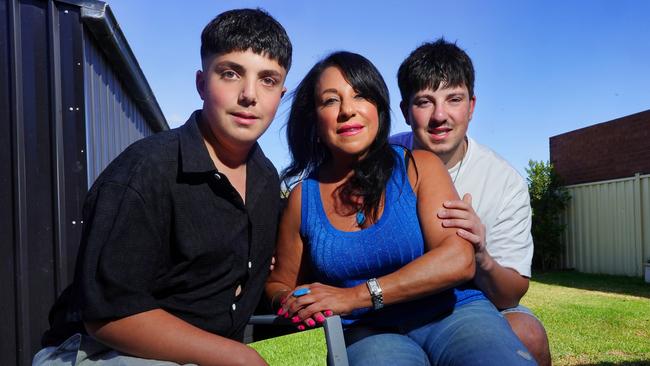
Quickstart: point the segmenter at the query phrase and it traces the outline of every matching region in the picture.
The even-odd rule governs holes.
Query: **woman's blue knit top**
[[[353,287],[372,278],[377,278],[395,271],[422,255],[425,249],[424,242],[417,213],[417,200],[407,177],[403,148],[394,146],[395,164],[390,178],[386,186],[384,210],[379,220],[372,225],[359,231],[347,232],[334,228],[329,221],[323,208],[316,172],[303,181],[301,201],[301,226],[300,231],[311,261],[312,269],[316,281],[338,287]],[[360,320],[370,323],[375,323],[381,319],[381,325],[401,321],[415,316],[423,320],[430,320],[451,310],[457,305],[484,298],[483,294],[471,286],[455,288],[411,302],[388,306],[378,312],[361,309],[344,318],[344,324],[350,324]]]

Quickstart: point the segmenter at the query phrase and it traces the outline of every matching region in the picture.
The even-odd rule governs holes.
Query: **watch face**
[[[380,294],[381,294],[381,287],[380,289],[379,285],[375,279],[372,279],[368,281],[368,286],[370,290],[370,291],[373,295]]]
[[[372,280],[369,280],[367,283],[369,288],[372,293],[376,292],[377,288],[376,282]]]
[[[382,290],[377,281],[374,278],[367,281],[367,285],[370,293],[372,302],[375,309],[375,310],[379,309],[383,307],[383,299]]]

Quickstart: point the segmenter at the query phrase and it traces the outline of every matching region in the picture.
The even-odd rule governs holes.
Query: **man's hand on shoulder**
[[[473,244],[475,250],[476,268],[475,283],[498,308],[506,308],[515,306],[526,292],[528,287],[528,280],[513,269],[503,267],[490,256],[486,248],[486,228],[472,207],[472,199],[470,194],[465,194],[462,200],[443,202],[443,208],[438,211],[438,216],[441,220],[444,227],[458,228],[456,234]]]
[[[472,243],[474,247],[477,266],[486,271],[493,265],[493,260],[488,253],[486,249],[486,228],[473,208],[471,195],[468,193],[464,195],[462,200],[448,201],[443,203],[443,208],[439,209],[437,214],[439,218],[443,220],[442,225],[449,228],[458,228],[457,233],[458,235]]]

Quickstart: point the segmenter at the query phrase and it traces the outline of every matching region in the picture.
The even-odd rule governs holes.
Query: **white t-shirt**
[[[531,212],[529,194],[526,182],[510,164],[490,149],[476,142],[468,136],[468,148],[463,160],[449,170],[449,174],[455,182],[455,187],[461,198],[466,193],[470,193],[472,197],[472,205],[486,228],[486,247],[490,255],[502,266],[514,269],[522,275],[527,277],[531,277],[531,264],[533,253],[533,241],[531,233]],[[408,148],[413,148],[413,132],[403,132],[390,137],[390,143],[402,145]]]

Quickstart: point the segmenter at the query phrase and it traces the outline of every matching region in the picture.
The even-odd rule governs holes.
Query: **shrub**
[[[562,185],[552,165],[548,162],[529,160],[529,166],[526,170],[532,211],[532,232],[534,243],[533,267],[544,271],[551,268],[557,268],[563,248],[561,237],[566,226],[561,222],[560,217],[567,205],[570,198],[568,191]]]

